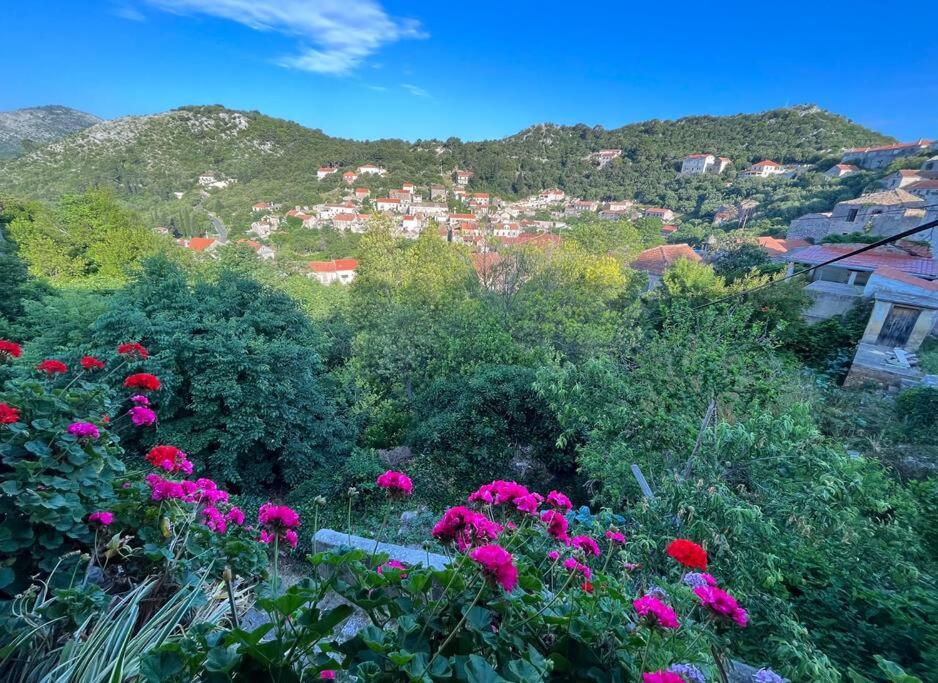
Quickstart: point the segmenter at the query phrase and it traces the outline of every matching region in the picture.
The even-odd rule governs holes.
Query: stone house
[[[852,163],[866,169],[877,169],[887,167],[896,159],[925,153],[938,148],[938,141],[921,139],[915,142],[894,144],[870,147],[860,147],[846,150],[842,158],[842,163]]]
[[[838,203],[830,213],[810,214],[794,219],[789,226],[787,237],[794,239],[809,239],[818,241],[829,235],[842,235],[863,232],[874,235],[890,236],[916,226],[926,220],[925,201],[901,188],[873,193]]]
[[[850,176],[860,171],[857,166],[850,164],[845,164],[841,163],[833,166],[824,173],[826,177],[837,179]]]
[[[680,243],[655,247],[642,251],[630,265],[633,269],[645,272],[648,277],[647,291],[660,285],[665,271],[679,260],[687,260],[699,262],[703,259],[686,243]]]

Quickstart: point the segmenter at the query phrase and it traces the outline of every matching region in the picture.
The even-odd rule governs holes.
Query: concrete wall
[[[803,313],[806,321],[813,323],[845,313],[852,308],[855,303],[862,295],[862,288],[851,285],[821,281],[815,281],[805,288],[811,295],[814,303]]]

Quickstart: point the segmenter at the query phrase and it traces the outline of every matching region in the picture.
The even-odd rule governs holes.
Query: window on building
[[[847,283],[850,273],[847,269],[830,266],[826,266],[815,271],[815,280],[820,280],[837,283]]]
[[[859,210],[857,209],[850,209],[847,215],[846,220],[848,222],[853,222],[856,220]]]
[[[865,286],[870,278],[871,273],[867,271],[853,271],[856,275],[853,283],[857,286]]]

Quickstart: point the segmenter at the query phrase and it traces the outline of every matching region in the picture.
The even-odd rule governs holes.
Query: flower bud
[[[348,489],[348,496],[352,499],[356,499],[359,495],[359,491],[353,486]]]
[[[313,500],[314,504],[317,506],[324,506],[327,504],[327,500],[324,496],[320,495],[317,495]]]
[[[161,527],[160,525],[162,536],[165,538],[169,538],[171,534],[171,526],[170,521],[168,517],[164,516],[161,520]]]
[[[230,583],[233,578],[233,573],[230,566],[226,565],[223,571],[223,578],[226,583]]]

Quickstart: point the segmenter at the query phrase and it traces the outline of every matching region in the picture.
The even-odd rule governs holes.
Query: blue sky
[[[473,140],[503,137],[536,122],[600,124],[610,128],[645,119],[757,111],[810,101],[901,139],[938,136],[938,1],[912,0],[897,8],[868,0],[813,2],[530,2],[526,0],[443,2],[369,0],[5,0],[0,59],[0,110],[51,103],[64,104],[106,117],[157,112],[182,105],[217,103],[291,119],[334,135],[358,138],[399,137],[406,139],[460,137]]]

